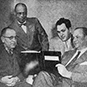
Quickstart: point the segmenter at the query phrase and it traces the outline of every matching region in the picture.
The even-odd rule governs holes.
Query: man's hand
[[[65,66],[61,64],[57,64],[56,66],[59,73],[61,75],[64,77],[69,78],[71,78],[72,72],[68,71]]]
[[[10,78],[13,79],[12,83],[9,84],[9,83],[5,85],[9,86],[13,86],[17,83],[15,82],[19,82],[20,80],[17,76],[15,77]]]
[[[7,76],[3,76],[5,77],[2,77],[0,81],[8,86],[14,86],[15,85],[18,80],[19,82],[19,78],[17,77]]]
[[[1,78],[0,82],[7,84],[7,83],[11,83],[13,80],[10,78],[13,76],[5,76]]]
[[[34,81],[33,78],[34,76],[33,75],[29,75],[26,79],[26,82],[32,85],[33,81]]]
[[[27,79],[26,77],[26,82],[30,84],[31,86],[33,83],[35,77],[36,79],[37,74],[33,74],[35,75],[28,75]]]

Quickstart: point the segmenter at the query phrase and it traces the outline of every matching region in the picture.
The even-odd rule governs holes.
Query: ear
[[[4,37],[1,37],[1,40],[4,44],[4,39],[5,41]]]
[[[70,33],[74,32],[73,31],[72,27],[70,27],[69,30]]]

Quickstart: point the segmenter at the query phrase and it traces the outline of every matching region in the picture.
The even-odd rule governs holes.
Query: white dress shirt
[[[70,50],[72,46],[71,45],[71,38],[69,38],[66,42],[62,42],[64,43],[65,51],[65,52]]]
[[[21,25],[21,27],[26,34],[27,32],[27,28],[24,24],[26,23],[26,21],[22,24],[22,26],[20,22],[17,23],[20,25]]]
[[[27,27],[24,25],[21,26],[25,33],[27,33]]]

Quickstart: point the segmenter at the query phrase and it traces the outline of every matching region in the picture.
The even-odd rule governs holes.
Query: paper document
[[[21,51],[21,53],[40,53],[40,51],[28,50],[24,51]]]
[[[55,61],[59,61],[59,57],[57,56],[45,56],[45,60]]]
[[[80,63],[80,65],[87,65],[87,61]]]

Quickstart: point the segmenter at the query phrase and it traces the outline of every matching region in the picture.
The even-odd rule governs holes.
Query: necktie
[[[26,22],[22,22],[24,23],[18,23],[21,28],[22,25],[26,26]]]
[[[73,64],[77,59],[81,52],[79,50],[77,54],[67,66],[66,64],[66,68],[73,65]]]
[[[65,51],[68,51],[69,49],[68,45],[66,44],[68,43],[63,44],[65,45]]]
[[[13,55],[13,51],[11,50],[9,50],[9,54],[12,56]]]

